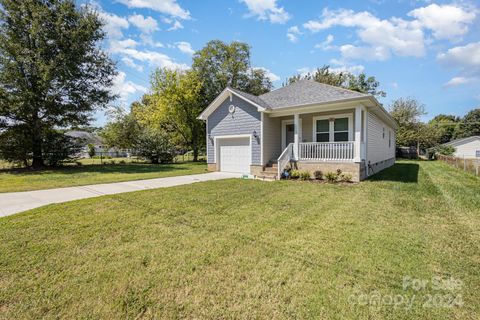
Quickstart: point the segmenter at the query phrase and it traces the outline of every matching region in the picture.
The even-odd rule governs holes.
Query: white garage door
[[[219,147],[220,171],[229,172],[250,173],[251,153],[250,142],[250,138],[246,137],[247,138],[230,138],[218,139]]]

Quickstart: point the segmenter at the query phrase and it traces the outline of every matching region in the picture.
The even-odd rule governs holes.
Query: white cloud
[[[113,93],[119,96],[119,99],[122,104],[126,104],[129,96],[138,92],[142,92],[144,93],[148,90],[145,87],[126,80],[126,75],[124,71],[120,71],[115,78],[113,82],[113,85],[111,89],[112,93]]]
[[[163,43],[156,41],[154,41],[151,35],[145,34],[141,34],[140,36],[140,40],[141,38],[143,44],[151,46],[151,47],[162,48],[164,47]]]
[[[287,29],[287,37],[291,42],[296,43],[298,40],[298,35],[300,35],[302,34],[298,26],[293,26]]]
[[[190,43],[188,42],[182,41],[180,42],[176,42],[175,44],[178,49],[183,53],[190,55],[193,55],[195,52],[192,48]]]
[[[458,76],[459,77],[454,77],[444,84],[449,87],[452,86],[456,86],[466,84],[475,80],[475,79]]]
[[[363,65],[350,64],[342,60],[332,59],[330,60],[331,68],[330,66],[330,71],[338,73],[341,72],[348,72],[354,74],[359,74],[363,72],[364,72],[365,68]]]
[[[438,39],[445,39],[456,40],[468,32],[468,25],[474,21],[476,14],[475,9],[471,8],[463,8],[453,4],[447,5],[443,5],[431,4],[431,5],[413,10],[407,14],[417,19],[421,25],[428,29],[432,30],[433,36]]]
[[[437,56],[437,60],[446,67],[452,68],[458,70],[459,75],[451,79],[446,85],[452,86],[469,83],[480,79],[480,42],[473,42],[475,43],[470,43],[464,46],[459,46],[451,48],[444,53],[442,53]]]
[[[336,48],[335,47],[331,45],[334,40],[334,36],[330,34],[329,34],[325,40],[321,43],[315,45],[314,47],[318,49],[327,50],[332,50],[330,49]]]
[[[263,70],[265,73],[266,77],[267,77],[271,80],[269,81],[275,82],[280,80],[280,77],[268,69],[264,67],[255,67],[252,69],[257,70]]]
[[[390,56],[390,51],[386,48],[382,46],[372,47],[361,47],[348,44],[346,45],[342,45],[339,49],[341,53],[343,58],[350,59],[355,59],[372,60],[376,60],[380,61],[387,60]]]
[[[278,0],[239,0],[246,4],[249,10],[248,16],[256,16],[260,20],[268,20],[272,23],[277,23],[282,24],[287,22],[291,17],[289,13],[285,11],[284,7],[279,7],[276,2]]]
[[[134,69],[140,72],[143,72],[143,66],[140,65],[135,63],[131,58],[127,57],[122,57],[121,61],[126,65],[129,67]]]
[[[111,53],[115,53],[122,52],[124,49],[129,48],[135,48],[138,44],[138,42],[132,39],[128,38],[128,39],[121,40],[113,39],[110,40],[110,45],[109,50]]]
[[[144,17],[143,15],[135,14],[128,17],[128,21],[142,31],[142,32],[147,34],[159,30],[157,21],[151,17]]]
[[[176,0],[118,0],[118,2],[126,5],[130,8],[144,8],[149,9],[177,18],[186,20],[191,18],[189,11],[184,9],[178,4]]]
[[[183,29],[185,27],[177,20],[175,20],[172,25],[167,31],[174,31],[179,29]]]
[[[123,34],[122,29],[126,29],[130,26],[128,20],[124,18],[111,13],[109,13],[99,10],[99,15],[100,19],[104,22],[103,28],[107,34],[109,38],[114,39],[122,38]]]
[[[155,51],[148,51],[150,50],[140,51],[132,48],[128,48],[122,51],[123,55],[135,60],[148,63],[152,66],[173,69],[179,69],[184,70],[190,68],[185,64],[181,64],[176,62],[170,57],[162,53]]]
[[[309,21],[302,26],[312,32],[317,32],[337,26],[356,28],[358,36],[367,46],[359,47],[351,45],[342,46],[345,57],[354,58],[367,58],[372,60],[372,56],[366,56],[361,54],[375,53],[374,58],[382,60],[389,56],[393,53],[400,56],[421,56],[425,55],[424,35],[419,23],[415,21],[408,21],[394,17],[387,20],[382,20],[374,16],[368,12],[356,12],[344,9],[332,11],[328,9],[324,9],[322,13],[322,19],[318,21],[314,20]],[[365,47],[371,47],[368,51]]]

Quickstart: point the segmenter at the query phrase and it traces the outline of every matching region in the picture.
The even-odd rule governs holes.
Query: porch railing
[[[294,143],[290,143],[284,150],[278,159],[278,164],[277,162],[278,170],[278,179],[282,178],[281,177],[281,174],[288,163],[294,158],[293,147]]]
[[[351,141],[347,142],[325,142],[319,143],[315,142],[303,143],[299,143],[299,160],[326,161],[353,161],[354,157],[355,143],[356,142]]]

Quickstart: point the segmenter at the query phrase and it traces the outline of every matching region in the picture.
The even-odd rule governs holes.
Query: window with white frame
[[[316,123],[316,141],[319,142],[329,142],[330,140],[330,129],[329,120],[327,119],[323,119],[321,120],[317,120]]]
[[[314,138],[316,142],[330,142],[349,141],[350,137],[350,131],[352,126],[351,121],[349,117],[340,117],[338,118],[320,119],[316,119],[314,125],[315,130],[314,134]]]

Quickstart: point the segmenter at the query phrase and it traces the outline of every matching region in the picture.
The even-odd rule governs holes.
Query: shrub
[[[109,164],[114,165],[115,164],[115,160],[111,160],[110,159]]]
[[[339,177],[340,181],[347,182],[352,182],[352,178],[353,178],[351,174],[347,173],[342,173]]]
[[[89,144],[87,145],[88,153],[89,157],[92,158],[95,156],[95,148],[93,144]]]
[[[326,178],[328,182],[336,182],[338,177],[337,173],[333,172],[328,172],[325,174],[325,178]]]
[[[336,170],[337,176],[340,176],[342,174],[342,170],[340,169],[338,169]]]
[[[291,170],[290,175],[291,179],[299,179],[300,177],[300,171],[296,170]]]
[[[76,166],[82,166],[82,162],[78,161],[75,162]]]
[[[323,176],[323,175],[322,171],[318,170],[317,169],[314,173],[314,176],[316,180],[322,180]]]
[[[126,164],[126,161],[125,160],[121,160],[120,159],[119,164]]]
[[[310,178],[311,176],[309,171],[301,171],[300,170],[299,175],[300,180],[307,181],[305,180],[310,180]]]
[[[137,140],[135,145],[135,149],[137,150],[139,155],[150,160],[152,164],[165,163],[170,163],[173,161],[175,153],[173,145],[171,141],[171,137],[165,132],[157,130],[144,130]]]

